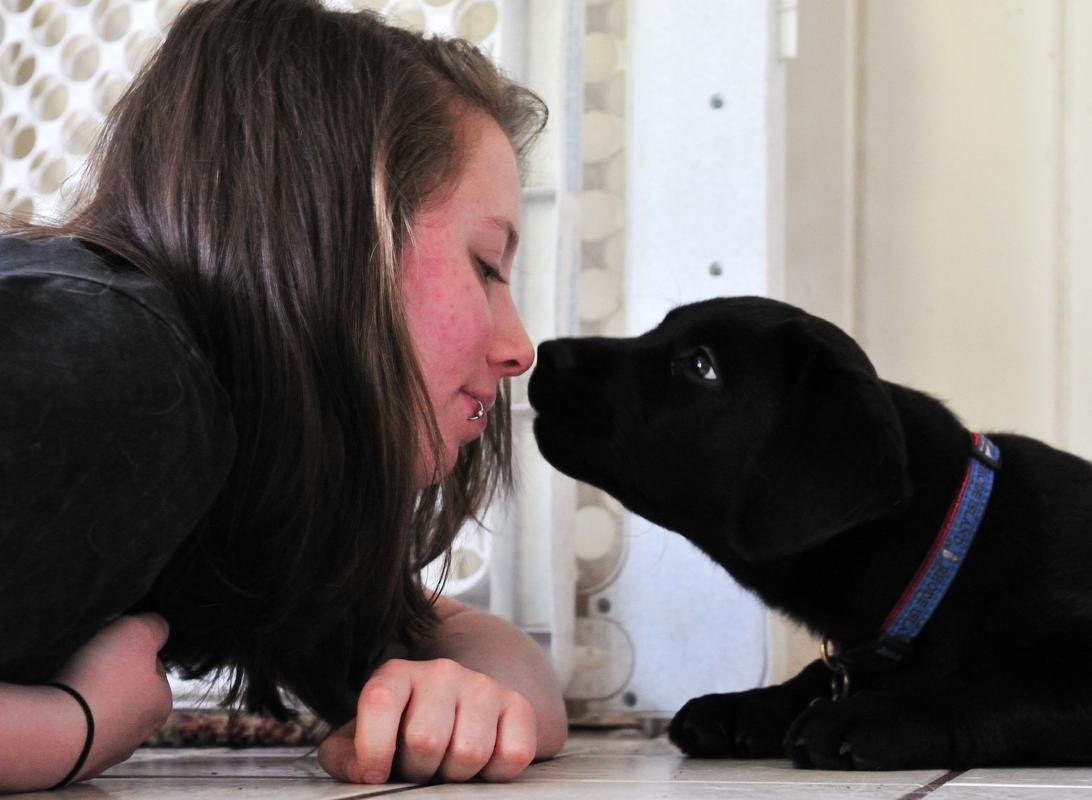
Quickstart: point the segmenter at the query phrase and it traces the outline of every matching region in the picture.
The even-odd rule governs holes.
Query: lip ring
[[[482,419],[486,414],[485,406],[482,400],[476,397],[474,399],[477,404],[477,408],[474,414],[467,418],[468,421],[477,421]]]

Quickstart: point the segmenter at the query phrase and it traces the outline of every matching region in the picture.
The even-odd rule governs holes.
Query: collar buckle
[[[838,645],[833,639],[823,639],[819,646],[821,660],[831,672],[831,700],[838,701],[849,696],[851,689],[849,672]]]
[[[850,671],[868,674],[878,674],[890,671],[901,665],[912,652],[912,643],[885,634],[881,634],[873,639],[844,651],[837,641],[827,639],[820,642],[820,657],[822,661],[832,673],[831,690],[833,699],[837,700],[848,696],[850,692]]]

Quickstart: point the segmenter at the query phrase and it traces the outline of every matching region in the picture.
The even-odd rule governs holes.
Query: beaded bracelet
[[[86,718],[87,732],[83,748],[75,764],[67,775],[60,782],[49,788],[52,790],[61,788],[69,784],[76,777],[86,761],[92,747],[94,736],[94,719],[90,707],[81,694],[74,689],[62,683],[51,682],[43,685],[62,690],[74,698],[81,707]]]

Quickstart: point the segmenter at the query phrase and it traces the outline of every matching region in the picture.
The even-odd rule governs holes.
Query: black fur
[[[674,310],[653,330],[635,339],[564,339],[542,343],[530,387],[535,433],[542,454],[561,471],[606,490],[635,512],[685,536],[764,600],[823,637],[854,644],[874,637],[932,544],[961,483],[970,453],[970,432],[937,399],[880,379],[860,347],[834,326],[788,305],[760,297],[709,300]],[[986,514],[960,573],[903,663],[891,670],[853,675],[853,693],[844,700],[829,700],[830,671],[818,660],[783,685],[693,699],[671,721],[670,737],[685,753],[714,757],[790,756],[798,766],[844,769],[895,769],[1025,763],[1091,764],[1092,749],[1092,464],[1027,437],[989,433],[1004,458]]]

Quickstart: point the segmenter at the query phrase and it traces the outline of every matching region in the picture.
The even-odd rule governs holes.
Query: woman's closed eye
[[[491,264],[483,259],[475,257],[475,261],[483,278],[488,281],[495,281],[507,285],[507,282],[499,270]]]

